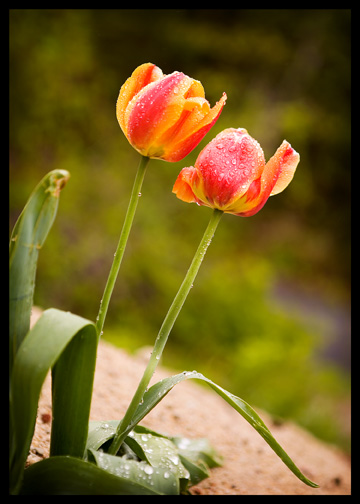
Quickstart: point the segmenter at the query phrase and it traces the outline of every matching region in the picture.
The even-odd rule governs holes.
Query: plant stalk
[[[96,321],[96,327],[99,340],[103,332],[103,328],[111,297],[114,288],[121,264],[132,225],[138,202],[147,166],[150,158],[141,155],[141,158],[133,186],[131,195],[126,215],[113,261],[100,305],[99,312]]]
[[[127,434],[131,431],[134,426],[131,421],[138,407],[141,402],[162,354],[171,330],[180,311],[193,285],[195,279],[218,224],[223,213],[221,210],[214,209],[211,218],[185,277],[172,303],[160,329],[157,337],[146,369],[124,417],[118,427],[112,443],[109,448],[108,453],[115,455],[119,449]]]

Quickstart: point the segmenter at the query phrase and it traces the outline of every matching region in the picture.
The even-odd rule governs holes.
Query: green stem
[[[141,194],[141,189],[145,174],[146,168],[150,159],[150,158],[142,156],[139,165],[135,179],[125,219],[113,261],[100,305],[99,312],[96,321],[96,327],[99,340],[103,331],[104,323],[111,297],[119,271],[129,235],[132,225],[140,194]]]
[[[124,417],[118,427],[112,443],[107,453],[116,454],[125,438],[130,431],[134,426],[130,423],[136,411],[141,402],[161,356],[171,330],[192,286],[200,267],[208,247],[214,234],[223,212],[214,208],[211,218],[201,241],[185,277],[176,295],[164,320],[156,339],[155,344],[146,369]]]

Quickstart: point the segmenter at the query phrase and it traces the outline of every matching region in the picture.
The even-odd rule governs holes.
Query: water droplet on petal
[[[174,455],[175,456],[169,456],[169,458],[174,465],[178,465],[179,461],[179,460],[178,456]]]

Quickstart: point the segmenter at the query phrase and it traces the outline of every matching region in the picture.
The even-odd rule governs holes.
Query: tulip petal
[[[223,209],[225,213],[230,213],[238,216],[247,217],[251,216],[257,213],[265,204],[269,196],[264,197],[261,193],[261,180],[260,176],[257,180],[252,181],[248,189],[245,194],[238,199],[234,199],[230,205]]]
[[[151,83],[162,78],[163,74],[160,68],[151,63],[145,63],[136,68],[130,77],[126,81],[121,88],[120,91],[116,106],[116,115],[121,128],[126,136],[126,124],[124,120],[125,112],[128,105],[133,98],[135,96],[146,86]]]
[[[266,191],[271,195],[275,195],[283,191],[288,185],[291,182],[300,159],[299,155],[285,139],[274,155],[268,162],[265,167],[262,178],[262,184],[266,186]]]
[[[225,211],[229,208],[233,208],[233,203],[239,200],[242,208],[244,202],[241,198],[247,193],[252,182],[260,177],[265,163],[263,152],[258,142],[248,135],[247,131],[243,129],[228,128],[216,136],[200,154],[195,164],[199,169],[203,175],[205,191],[209,201],[215,202],[218,207]],[[251,198],[252,200],[258,196],[258,192],[252,190],[245,201]]]
[[[135,98],[134,104],[130,103],[125,119],[127,123],[128,140],[140,151],[144,150],[143,154],[152,157],[160,157],[163,152],[163,145],[161,138],[165,131],[178,121],[182,113],[185,100],[183,96],[191,85],[191,79],[180,72],[175,72],[166,76],[159,81],[149,85]],[[151,145],[151,152],[147,149]]]
[[[206,112],[206,105],[202,102],[201,108],[196,106],[189,112],[182,122],[181,126],[172,140],[168,144],[165,149],[168,153],[166,159],[169,161],[175,162],[182,159],[195,148],[218,119],[226,102],[227,97],[225,93],[213,108],[208,110],[206,114],[204,114],[204,109]],[[197,103],[193,101],[192,103]]]
[[[259,178],[251,182],[251,183],[246,193],[246,202],[252,202],[256,200],[259,196],[261,192],[261,179],[259,176]]]
[[[203,117],[209,112],[210,108],[209,102],[204,98],[202,97],[187,97],[184,104],[184,111],[199,111],[202,113]]]
[[[172,191],[179,199],[189,203],[198,202],[198,198],[195,195],[192,189],[194,176],[196,175],[196,169],[193,167],[184,167],[181,171],[176,180]]]
[[[198,97],[205,98],[205,92],[203,87],[200,81],[193,79],[192,78],[192,83],[186,94],[186,98],[194,97]]]
[[[193,121],[195,124],[201,121],[205,115],[209,112],[210,108],[208,102],[204,98],[198,97],[190,97],[192,98],[187,98],[181,101],[180,105],[182,106],[182,113],[178,119],[172,126],[168,128],[158,140],[159,145],[167,145],[167,150],[172,150],[172,145],[176,144],[184,135],[183,131],[186,126],[187,129],[192,121],[191,117],[198,117],[197,121]]]
[[[279,176],[275,185],[271,193],[272,196],[281,192],[288,186],[292,179],[295,173],[298,164],[300,160],[300,155],[292,148],[290,144],[286,142],[287,145],[286,150],[284,147],[284,152],[282,158],[280,171]]]

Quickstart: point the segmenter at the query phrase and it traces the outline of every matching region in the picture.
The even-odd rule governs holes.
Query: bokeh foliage
[[[182,369],[197,369],[252,404],[265,408],[276,416],[292,418],[327,440],[347,446],[343,417],[338,413],[349,394],[347,373],[320,356],[334,328],[317,326],[286,310],[274,293],[277,285],[286,285],[309,301],[324,298],[329,306],[348,306],[350,285],[350,10],[240,10],[141,9],[137,10],[15,9],[10,11],[10,220],[11,228],[31,191],[45,173],[56,168],[70,170],[71,178],[62,198],[56,223],[40,256],[35,302],[45,308],[55,306],[94,320],[120,232],[139,157],[124,138],[115,118],[115,105],[120,86],[139,64],[151,61],[168,74],[177,69],[201,81],[212,106],[225,90],[229,98],[220,119],[194,152],[177,164],[151,160],[125,258],[106,322],[104,337],[132,350],[152,344],[164,316],[180,284],[210,216],[208,209],[182,203],[170,192],[180,168],[193,164],[203,145],[226,127],[245,127],[260,143],[268,160],[285,137],[302,156],[294,179],[285,192],[270,200],[260,213],[247,219],[226,215],[222,220],[195,285],[175,325],[164,356],[164,364]]]

